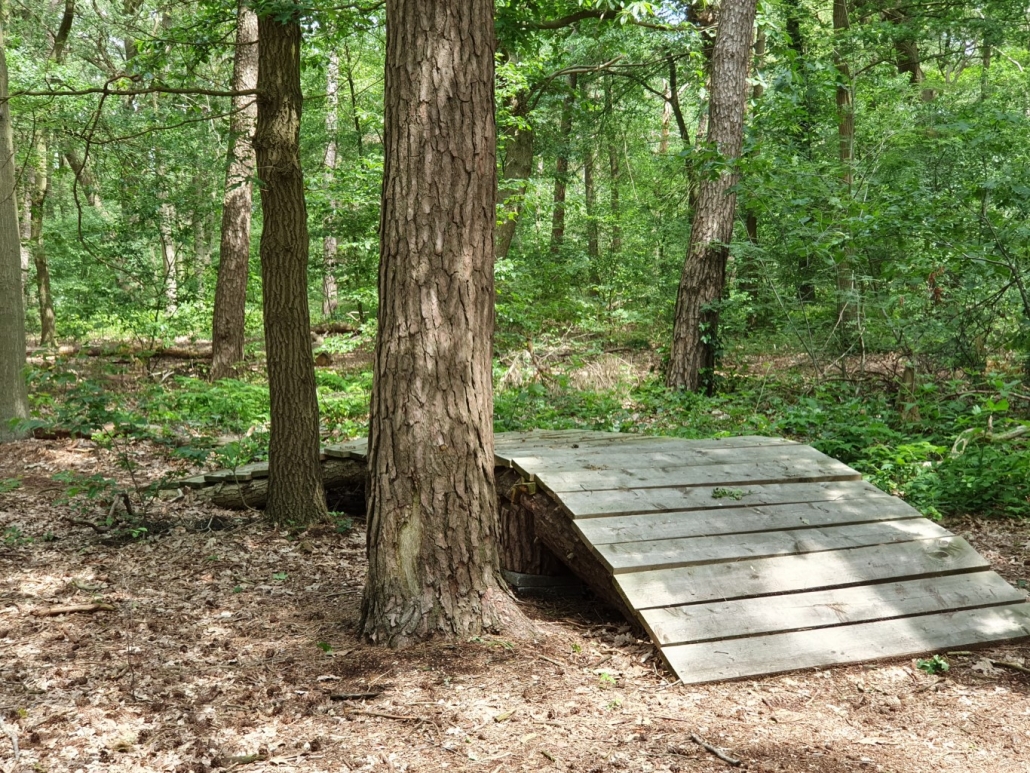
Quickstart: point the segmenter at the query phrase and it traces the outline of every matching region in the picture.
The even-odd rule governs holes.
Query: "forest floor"
[[[0,497],[0,771],[204,771],[219,767],[245,771],[583,771],[694,772],[732,768],[692,739],[693,735],[753,771],[1027,772],[1030,752],[1030,674],[997,663],[1030,664],[1030,645],[948,654],[950,670],[941,676],[924,673],[909,659],[700,686],[677,685],[643,634],[591,599],[519,602],[539,631],[531,642],[494,637],[394,651],[367,646],[355,636],[366,561],[362,523],[347,531],[328,526],[293,535],[273,530],[254,515],[221,511],[195,499],[157,500],[139,518],[149,531],[135,536],[97,530],[111,507],[102,497],[61,502],[68,485],[53,479],[61,470],[116,478],[130,491],[167,471],[169,462],[159,450],[141,441],[118,454],[87,439],[31,440],[0,446],[0,480],[20,478],[20,485]],[[1030,544],[1024,524],[969,517],[944,524],[970,541],[1010,583],[1030,578]],[[106,605],[95,611],[46,616],[57,605]],[[125,453],[132,454],[136,482],[125,473]]]

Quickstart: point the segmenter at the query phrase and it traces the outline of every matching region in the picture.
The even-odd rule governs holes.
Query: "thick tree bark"
[[[11,421],[28,418],[27,390],[23,374],[25,364],[25,328],[20,247],[14,165],[13,135],[8,100],[8,80],[5,54],[3,19],[0,19],[0,442],[12,440],[23,435],[12,427]]]
[[[299,137],[302,105],[300,60],[301,30],[298,19],[282,20],[280,13],[258,17],[259,39],[258,113],[254,140],[263,216],[260,250],[264,305],[264,323],[270,393],[269,491],[266,513],[274,523],[308,524],[327,518],[320,463],[319,417],[311,348],[307,277],[309,245],[304,185],[299,152]]]
[[[252,207],[252,181],[256,164],[252,140],[257,112],[257,100],[251,96],[233,97],[233,113],[230,119],[230,135],[223,204],[218,270],[212,327],[213,355],[210,377],[213,381],[232,376],[244,356],[246,290],[249,276],[250,234]],[[254,89],[257,85],[258,63],[258,25],[256,16],[247,3],[241,1],[239,5],[233,77],[233,89],[239,91]]]
[[[695,390],[704,385],[715,364],[718,335],[718,305],[723,295],[729,246],[732,236],[736,199],[733,189],[738,176],[731,166],[741,153],[747,90],[747,79],[756,10],[756,0],[726,0],[721,7],[712,63],[708,142],[715,147],[727,166],[713,178],[700,180],[688,251],[678,292],[667,384],[673,388]]]
[[[493,0],[387,0],[387,39],[385,97],[385,160],[380,232],[379,317],[371,411],[368,523],[369,568],[360,624],[363,634],[374,642],[397,646],[434,636],[467,637],[519,620],[511,600],[500,588],[498,561],[498,523],[493,460],[491,346],[493,326],[493,270],[496,180],[494,109]]]
[[[564,243],[566,215],[566,195],[569,178],[569,146],[572,130],[573,111],[576,95],[577,77],[575,73],[567,76],[567,92],[563,100],[560,122],[560,145],[556,165],[553,194],[552,228],[550,246],[551,254],[560,252]]]
[[[498,192],[499,218],[495,238],[495,254],[497,259],[506,258],[514,236],[528,181],[532,171],[534,140],[533,130],[528,121],[530,102],[528,91],[520,91],[514,97],[511,112],[513,124],[507,132],[502,172],[505,187]]]

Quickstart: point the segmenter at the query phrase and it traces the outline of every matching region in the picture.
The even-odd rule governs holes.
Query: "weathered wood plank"
[[[924,518],[918,517],[902,520],[751,533],[744,537],[734,534],[676,539],[614,543],[596,546],[598,554],[614,574],[663,568],[682,567],[726,561],[739,561],[781,555],[795,555],[945,537],[951,535],[948,531]]]
[[[667,647],[662,650],[665,659],[684,683],[699,683],[888,658],[912,656],[951,648],[970,647],[992,642],[1017,640],[1030,637],[1030,603],[968,610],[739,639]]]
[[[937,612],[1024,602],[1027,594],[1015,589],[993,571],[983,571],[934,578],[882,583],[830,590],[644,610],[640,616],[655,642],[661,646],[758,635],[784,631],[826,627]]]
[[[611,433],[587,431],[556,431],[545,433],[496,433],[495,438],[495,448],[506,456],[517,451],[525,453],[570,450],[586,452],[601,451],[612,448],[682,449],[686,448],[702,450],[758,448],[768,446],[800,446],[796,442],[777,437],[755,436],[739,436],[699,440],[691,440],[661,436],[650,436],[626,433]]]
[[[244,482],[256,479],[268,477],[268,462],[262,461],[239,466],[235,470],[226,469],[205,473],[203,477],[206,483],[235,482]]]
[[[782,444],[743,448],[696,448],[683,441],[665,446],[646,444],[636,448],[619,446],[603,449],[587,448],[538,451],[532,455],[512,456],[509,462],[526,476],[585,470],[611,470],[649,468],[660,468],[781,461],[789,464],[799,458],[835,461],[812,448],[795,444]]]
[[[842,481],[856,481],[861,479],[861,475],[847,466],[828,457],[824,460],[805,455],[795,459],[736,464],[609,470],[584,470],[542,474],[536,477],[545,489],[557,495],[575,491],[595,491],[626,488],[665,488],[673,486],[707,486],[728,487],[791,482],[796,483]]]
[[[598,546],[619,542],[638,542],[731,534],[745,535],[756,532],[882,521],[921,517],[919,512],[901,500],[881,492],[868,498],[826,502],[810,502],[750,507],[725,507],[717,509],[692,510],[577,519],[576,527],[587,541]]]
[[[327,458],[344,459],[365,460],[367,457],[367,452],[368,442],[367,438],[359,438],[349,442],[338,444],[329,444],[324,447],[324,453]]]
[[[986,569],[990,565],[960,537],[938,539],[856,548],[803,555],[781,556],[669,569],[660,569],[616,575],[616,582],[630,606],[639,610],[658,607],[854,585],[888,580],[923,577]]]
[[[770,484],[745,484],[738,487],[727,486],[707,487],[670,487],[647,489],[616,489],[600,491],[582,491],[562,492],[559,498],[565,510],[576,519],[622,515],[733,508],[754,505],[792,504],[814,502],[842,502],[855,500],[880,499],[888,495],[865,481]]]

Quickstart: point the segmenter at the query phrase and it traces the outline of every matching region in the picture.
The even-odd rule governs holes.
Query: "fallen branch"
[[[103,611],[115,611],[115,606],[104,603],[94,603],[92,604],[68,605],[61,605],[50,607],[46,609],[37,609],[32,611],[31,614],[38,617],[49,617],[72,613],[91,613]]]
[[[348,709],[345,714],[352,715],[359,715],[383,718],[401,721],[413,721],[421,723],[431,723],[430,719],[411,715],[400,715],[381,712],[352,709]]]
[[[734,767],[740,767],[743,763],[739,760],[728,756],[715,747],[705,742],[697,734],[691,734],[689,739],[719,759]]]
[[[1014,662],[1006,661],[990,660],[990,663],[994,666],[1006,667],[1026,674],[1030,674],[1030,668]]]
[[[383,689],[378,691],[376,691],[353,693],[335,693],[329,694],[329,699],[333,701],[345,701],[354,700],[373,699],[384,693]]]

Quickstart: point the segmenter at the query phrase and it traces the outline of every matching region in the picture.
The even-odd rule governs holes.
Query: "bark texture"
[[[747,79],[756,10],[756,0],[727,0],[721,6],[718,29],[712,56],[711,89],[708,142],[717,150],[725,165],[717,175],[700,180],[688,251],[678,291],[668,378],[668,386],[679,389],[696,390],[704,385],[705,376],[714,368],[717,349],[718,323],[718,303],[722,299],[737,197],[732,190],[738,178],[732,164],[741,154],[747,90]]]
[[[255,158],[252,140],[257,112],[257,102],[254,96],[233,97],[233,113],[230,119],[230,135],[224,192],[218,269],[212,327],[213,353],[210,377],[212,381],[233,376],[244,355],[246,289],[249,276],[250,240],[252,206],[252,180],[255,168]],[[245,2],[239,3],[233,78],[233,89],[238,91],[254,89],[257,85],[258,65],[258,24],[256,15]]]
[[[298,21],[259,16],[258,114],[254,141],[263,215],[263,227],[260,246],[264,305],[264,323],[270,393],[269,491],[266,512],[275,523],[307,524],[327,518],[320,462],[319,417],[309,330],[310,325],[307,286],[309,240],[303,178],[298,151],[302,101],[300,81],[301,28]]]
[[[388,0],[385,96],[385,160],[380,232],[379,317],[371,411],[368,517],[369,566],[360,628],[371,641],[396,647],[433,636],[466,637],[517,622],[512,603],[499,584],[497,506],[493,470],[491,344],[493,325],[493,265],[496,177],[493,95],[494,49],[493,0]]]
[[[0,18],[0,443],[21,436],[11,428],[11,421],[28,417],[27,391],[23,373],[25,365],[25,327],[18,215],[15,182],[13,135],[7,98],[8,83],[4,44],[3,20]]]

